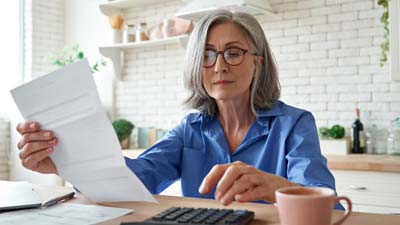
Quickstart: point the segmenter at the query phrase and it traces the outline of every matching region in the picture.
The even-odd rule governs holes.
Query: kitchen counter
[[[357,170],[361,171],[382,172],[400,172],[400,156],[382,155],[360,154],[350,154],[348,155],[329,155],[325,156],[328,161],[328,168],[336,170]]]
[[[400,156],[382,155],[360,154],[351,154],[347,155],[326,155],[328,162],[328,166],[330,169],[341,170],[353,170],[377,172],[400,172]],[[123,155],[131,158],[135,158],[145,150],[143,149],[132,149],[130,150],[123,150]]]

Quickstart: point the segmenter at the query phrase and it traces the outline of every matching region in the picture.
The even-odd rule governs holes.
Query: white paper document
[[[59,139],[51,157],[57,168],[59,175],[72,184],[88,198],[93,201],[98,202],[129,201],[142,201],[157,202],[133,172],[126,166],[117,137],[100,101],[90,67],[87,60],[82,60],[20,86],[10,91],[25,120],[39,122],[42,129],[54,131],[55,136]]]
[[[27,182],[16,182],[4,181],[0,180],[0,211],[6,210],[17,209],[40,207],[42,203],[42,198],[41,200],[40,195],[33,190],[32,185]]]
[[[87,225],[94,224],[113,219],[133,212],[132,209],[119,208],[89,205],[73,204],[63,203],[48,208],[38,209],[33,209],[3,213],[0,215],[0,224],[15,225],[27,224],[32,225],[55,225],[53,224],[62,225]]]

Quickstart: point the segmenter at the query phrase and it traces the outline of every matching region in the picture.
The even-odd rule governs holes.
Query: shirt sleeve
[[[288,179],[293,182],[306,186],[314,186],[327,187],[335,190],[335,183],[334,178],[327,167],[327,161],[322,155],[320,149],[319,140],[314,118],[310,112],[302,113],[289,134],[286,144],[287,144],[287,149],[286,159],[288,164],[287,169]]]
[[[305,186],[327,187],[335,190],[335,180],[328,168],[326,159],[321,154],[318,135],[313,115],[309,112],[304,112],[300,116],[289,135],[287,142],[287,153],[286,157],[288,170],[287,172],[289,181]],[[339,203],[335,205],[335,209],[344,210],[343,206]]]
[[[138,177],[152,194],[157,194],[161,192],[175,181],[181,177],[181,159],[183,144],[183,130],[185,126],[185,121],[181,121],[183,122],[173,129],[167,132],[165,136],[159,141],[140,155],[137,159],[132,159],[125,157],[126,164]]]

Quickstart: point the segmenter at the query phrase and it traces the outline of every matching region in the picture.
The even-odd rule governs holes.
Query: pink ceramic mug
[[[341,200],[347,201],[348,208],[343,216],[332,225],[342,224],[349,216],[352,210],[352,203],[349,198],[342,196],[337,197],[332,189],[320,187],[287,187],[276,190],[275,194],[276,200],[276,205],[278,209],[280,221],[280,225],[331,225],[331,219],[334,206]]]

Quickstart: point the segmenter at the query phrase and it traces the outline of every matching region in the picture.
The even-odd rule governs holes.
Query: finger
[[[19,156],[22,161],[30,155],[43,150],[44,149],[55,146],[57,144],[58,140],[55,138],[53,138],[53,139],[49,141],[31,142],[27,143],[24,147],[22,151],[20,151]]]
[[[201,184],[199,189],[199,193],[204,194],[208,194],[217,183],[220,178],[222,177],[225,172],[225,171],[229,166],[231,164],[224,164],[222,165],[217,165],[213,166],[213,167],[207,175],[203,180]]]
[[[22,136],[21,140],[19,141],[17,145],[18,149],[22,149],[24,146],[26,144],[30,142],[37,141],[49,141],[53,139],[53,132],[51,131],[37,131],[39,132],[30,133],[26,133],[23,135]]]
[[[22,122],[24,123],[19,123],[16,128],[17,131],[22,135],[26,133],[30,133],[38,131],[40,129],[40,125],[36,122]]]
[[[29,155],[27,158],[21,161],[23,166],[26,168],[31,170],[34,171],[36,170],[39,164],[39,162],[48,157],[54,151],[53,148],[54,147],[50,147],[33,154]]]
[[[239,194],[236,194],[234,197],[235,200],[239,202],[246,202],[258,200],[263,199],[263,197],[265,193],[265,189],[261,186],[257,186],[253,188]]]
[[[217,200],[220,200],[222,196],[224,196],[226,192],[234,183],[241,176],[246,173],[250,173],[248,167],[241,164],[231,164],[227,169],[222,177],[219,181],[216,189],[215,196]]]
[[[260,179],[257,175],[253,173],[254,174],[245,174],[235,181],[231,187],[225,192],[223,196],[220,196],[220,202],[224,205],[228,205],[233,201],[235,200],[235,196],[238,194],[243,193],[247,191],[251,191],[252,189],[260,184]]]

